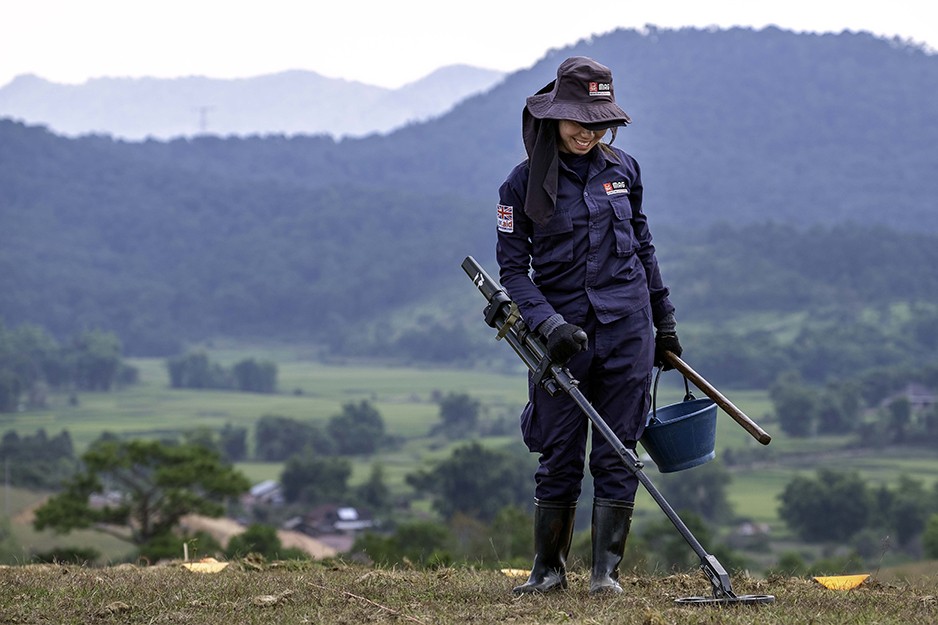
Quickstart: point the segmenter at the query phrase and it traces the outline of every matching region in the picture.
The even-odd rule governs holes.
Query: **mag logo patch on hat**
[[[513,233],[513,207],[505,205],[497,204],[497,225],[498,231],[509,233]]]
[[[629,194],[629,189],[626,182],[622,180],[603,183],[603,187],[607,195]]]
[[[611,90],[612,92],[611,82],[601,82],[591,81],[589,84],[589,94],[591,97],[596,96],[607,96],[611,97]]]

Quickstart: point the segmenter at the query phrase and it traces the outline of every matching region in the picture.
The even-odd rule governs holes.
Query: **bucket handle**
[[[657,424],[661,422],[657,418],[656,403],[657,405],[657,394],[658,382],[663,369],[659,367],[656,372],[653,385],[652,401],[652,418],[649,423],[652,424]],[[688,378],[682,374],[685,390],[683,401],[690,401],[696,399],[692,392],[690,390]]]

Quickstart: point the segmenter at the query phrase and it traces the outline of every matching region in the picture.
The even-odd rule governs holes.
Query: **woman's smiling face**
[[[605,129],[598,131],[592,131],[585,128],[575,121],[567,120],[559,120],[558,125],[558,130],[559,140],[558,149],[563,152],[581,155],[588,153],[594,146],[598,144],[606,133]]]

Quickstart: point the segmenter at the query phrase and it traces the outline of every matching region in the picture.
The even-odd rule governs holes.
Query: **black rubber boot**
[[[535,555],[532,570],[527,582],[513,589],[514,594],[543,593],[559,588],[567,588],[566,571],[565,566],[571,543],[573,534],[576,506],[576,502],[557,502],[536,500],[534,526]]]
[[[618,582],[618,568],[623,556],[626,542],[630,528],[634,503],[598,498],[594,498],[593,504],[591,530],[592,550],[592,564],[589,594],[610,593],[622,593],[623,589]]]

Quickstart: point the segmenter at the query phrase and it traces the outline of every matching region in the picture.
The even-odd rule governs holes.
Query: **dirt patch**
[[[223,547],[227,545],[231,537],[244,532],[246,528],[237,522],[229,518],[213,518],[196,515],[187,515],[181,519],[181,526],[190,531],[203,531],[207,533],[220,543]],[[320,541],[299,532],[284,530],[278,530],[277,535],[284,547],[300,549],[314,558],[319,559],[337,556],[338,552],[333,548]]]

